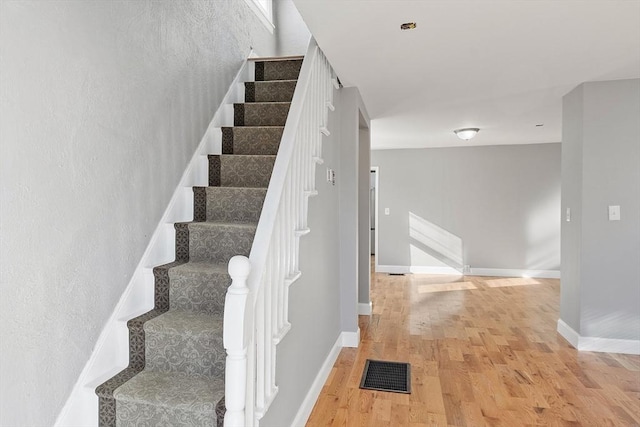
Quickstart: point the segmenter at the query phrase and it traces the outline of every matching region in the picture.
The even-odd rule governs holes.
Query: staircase
[[[209,155],[209,187],[194,187],[194,217],[192,222],[175,224],[175,261],[154,268],[155,288],[155,305],[151,311],[128,321],[129,335],[129,366],[96,389],[99,400],[99,425],[103,427],[144,425],[163,426],[222,426],[225,412],[224,395],[225,350],[223,346],[223,321],[225,294],[231,281],[227,271],[228,260],[235,255],[249,256],[302,61],[297,59],[255,61],[255,82],[245,83],[245,103],[234,105],[234,127],[222,127],[222,155]]]

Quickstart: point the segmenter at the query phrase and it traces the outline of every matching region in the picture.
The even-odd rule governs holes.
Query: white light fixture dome
[[[460,129],[454,130],[454,132],[458,137],[459,138],[466,141],[472,139],[478,133],[480,129],[478,128],[464,128]]]

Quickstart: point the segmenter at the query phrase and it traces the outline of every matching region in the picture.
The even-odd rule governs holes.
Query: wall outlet
[[[463,273],[465,274],[469,274],[471,271],[470,265],[464,265],[463,269]]]
[[[386,215],[390,215],[390,210],[389,208],[385,208],[384,210],[384,214]]]

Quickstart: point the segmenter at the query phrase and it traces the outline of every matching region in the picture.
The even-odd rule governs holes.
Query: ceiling
[[[582,82],[634,78],[640,78],[640,0],[465,0],[432,1],[428,0],[293,0],[305,21],[345,86],[358,86],[372,121],[372,149],[435,147],[561,142],[562,97]],[[453,129],[477,126],[481,131],[469,142],[460,141],[453,133]],[[416,30],[400,31],[400,25],[406,22],[417,22]]]

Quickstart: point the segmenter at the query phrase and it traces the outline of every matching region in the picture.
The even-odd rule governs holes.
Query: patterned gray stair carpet
[[[228,260],[236,254],[249,255],[302,60],[256,62],[256,82],[245,83],[245,104],[234,104],[234,127],[223,127],[222,155],[209,155],[209,187],[194,187],[194,217],[192,222],[176,224],[175,261],[154,268],[155,288],[155,304],[154,309],[129,321],[129,366],[95,389],[99,399],[99,423],[101,427],[124,426],[222,426],[224,415],[224,374],[226,354],[222,342],[222,324],[225,294],[231,280],[227,272]]]

